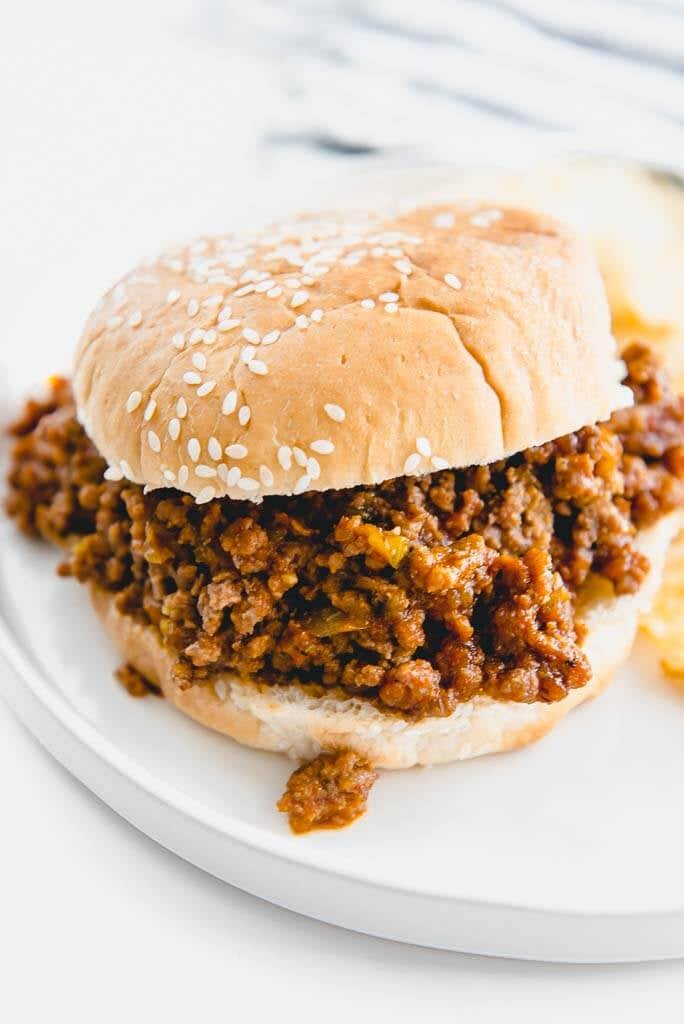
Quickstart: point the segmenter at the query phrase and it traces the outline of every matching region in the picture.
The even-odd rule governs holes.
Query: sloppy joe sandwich
[[[630,651],[639,616],[654,596],[669,542],[679,528],[684,497],[684,413],[652,352],[638,343],[618,354],[600,275],[588,246],[549,216],[466,201],[389,214],[327,214],[293,219],[250,234],[203,238],[134,270],[102,299],[87,322],[77,350],[72,381],[55,381],[44,403],[30,403],[16,431],[7,508],[22,529],[64,547],[61,573],[87,583],[97,613],[131,669],[194,719],[247,745],[310,759],[323,753],[322,770],[304,773],[307,793],[336,792],[336,823],[342,823],[355,776],[369,789],[374,767],[397,768],[455,760],[520,746],[545,734],[566,712],[602,688]],[[293,786],[284,807],[307,813]]]

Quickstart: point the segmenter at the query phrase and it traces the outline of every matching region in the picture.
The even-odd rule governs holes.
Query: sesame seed
[[[256,348],[252,345],[247,345],[242,351],[240,357],[242,362],[247,364],[253,359],[256,354]]]
[[[133,475],[132,469],[126,460],[120,460],[120,467],[123,474],[127,479],[132,479]]]
[[[192,362],[196,369],[203,371],[206,369],[207,364],[207,360],[205,355],[201,352],[197,352],[192,355]]]
[[[317,459],[311,456],[307,461],[306,467],[308,476],[309,475],[313,481],[320,477],[320,465]]]
[[[279,339],[281,332],[276,329],[271,331],[264,335],[262,339],[262,345],[267,346],[273,344]]]
[[[115,301],[120,302],[124,300],[126,296],[126,287],[123,282],[119,282],[114,288],[112,292],[112,295]]]
[[[248,492],[253,492],[259,489],[259,482],[253,478],[247,477],[241,477],[237,482],[238,489]]]
[[[304,275],[301,279],[302,284],[309,286],[313,285],[316,279],[309,275]]]
[[[365,309],[370,309],[374,308],[375,304],[374,300],[370,298],[367,298],[360,301],[362,302],[359,304]]]
[[[398,304],[395,302],[390,302],[385,305],[385,311],[390,314],[398,312]]]
[[[130,327],[135,327],[139,326],[142,322],[142,312],[139,310],[135,310],[129,317],[127,322]]]
[[[217,328],[219,332],[224,333],[234,329],[242,322],[238,319],[225,319],[218,322]]]
[[[249,422],[251,418],[251,408],[247,405],[243,405],[238,412],[238,421],[241,426],[246,426]]]
[[[415,472],[419,465],[420,461],[420,455],[416,452],[414,452],[406,459],[403,470],[404,475],[409,475]]]
[[[188,371],[183,374],[183,381],[190,385],[196,385],[201,384],[201,378],[199,374],[193,371]]]
[[[427,438],[422,436],[416,438],[416,449],[419,454],[425,457],[430,457],[431,453],[431,446]]]
[[[228,319],[232,316],[232,306],[227,305],[222,307],[218,314],[218,321]]]
[[[220,461],[222,457],[222,448],[220,443],[216,437],[212,436],[209,440],[207,446],[207,450],[210,457],[215,461]]]
[[[203,478],[213,478],[217,476],[217,471],[215,468],[202,464],[198,464],[195,469],[195,473],[198,477]]]
[[[398,293],[392,291],[388,291],[379,295],[379,301],[385,303],[389,303],[396,302],[399,298]]]
[[[114,329],[120,327],[124,322],[124,318],[119,315],[115,315],[108,320],[107,325],[110,329]]]
[[[274,482],[273,474],[267,466],[262,464],[259,468],[259,474],[262,485],[268,487],[272,486]]]
[[[123,473],[120,467],[113,466],[109,466],[104,473],[104,478],[109,481],[113,481],[113,482],[121,480],[123,477]]]
[[[188,316],[193,317],[199,312],[199,303],[196,298],[191,298],[188,302],[186,307]]]
[[[202,301],[201,305],[204,307],[213,307],[219,305],[223,302],[223,294],[216,294],[207,297]]]
[[[311,481],[309,475],[303,474],[296,482],[293,489],[293,494],[297,495],[302,493],[308,489],[310,485]]]
[[[147,436],[148,444],[151,450],[156,453],[160,452],[161,448],[161,442],[157,434],[153,430],[149,430]]]
[[[295,460],[300,467],[305,468],[307,465],[307,455],[300,447],[294,446],[292,450]]]
[[[298,328],[303,329],[308,328],[309,324],[309,319],[306,315],[298,315],[295,319],[295,323]]]
[[[449,228],[453,226],[455,222],[455,217],[453,213],[449,212],[443,212],[438,214],[433,218],[432,223],[435,227],[442,228]]]
[[[233,465],[228,472],[226,484],[230,487],[234,487],[240,479],[241,475],[241,471],[239,467]]]
[[[257,331],[249,327],[245,327],[242,332],[242,337],[247,341],[255,345],[259,344],[261,340],[260,336]]]
[[[333,453],[335,449],[334,445],[331,441],[324,439],[320,439],[311,443],[310,448],[318,454],[324,455]]]
[[[222,410],[223,415],[229,415],[235,410],[237,403],[237,391],[232,389],[225,397],[222,404]]]
[[[231,444],[224,449],[225,453],[229,458],[238,459],[244,458],[248,454],[248,450],[243,444]]]
[[[292,464],[292,450],[287,446],[280,446],[277,453],[277,458],[280,465],[285,471],[289,471]]]
[[[245,296],[251,293],[255,290],[254,284],[248,283],[237,289],[234,293],[235,297],[240,297]]]
[[[470,221],[474,226],[485,228],[490,226],[494,222],[501,219],[503,215],[500,210],[487,210],[471,216]]]
[[[219,679],[214,682],[214,690],[216,694],[220,701],[225,701],[227,696],[228,691],[226,684],[223,680]]]
[[[172,289],[167,292],[166,298],[166,302],[170,304],[175,303],[179,299],[181,294],[178,289]]]
[[[163,471],[163,475],[166,480],[172,483],[176,481],[176,475],[171,469],[166,469]]]
[[[185,342],[183,334],[177,331],[173,336],[171,340],[172,345],[179,350],[183,350]]]
[[[154,399],[150,399],[148,403],[144,413],[143,418],[145,422],[149,422],[153,416],[155,412],[157,407],[157,403]]]
[[[188,408],[186,400],[182,397],[180,397],[177,402],[176,407],[177,416],[181,419],[185,418],[188,412]]]
[[[215,497],[216,491],[213,486],[206,486],[200,490],[196,498],[196,504],[200,505],[209,502]]]
[[[217,382],[214,380],[210,380],[205,382],[198,388],[197,393],[198,397],[204,397],[210,394],[215,388]]]
[[[462,282],[455,274],[451,273],[444,274],[444,280],[447,285],[456,290],[462,289]]]
[[[272,278],[260,281],[255,287],[255,292],[260,294],[269,291],[273,287],[275,283]]]
[[[338,405],[331,403],[326,403],[324,406],[324,410],[330,419],[336,422],[341,422],[345,420],[346,416],[345,410]]]
[[[197,463],[201,453],[201,447],[199,441],[195,436],[188,441],[187,446],[188,454],[193,463]]]
[[[305,290],[296,291],[291,300],[291,308],[297,308],[307,302],[309,298],[309,293]]]
[[[181,426],[179,418],[173,418],[169,421],[168,428],[168,433],[169,437],[172,441],[176,441],[179,437],[181,430]]]
[[[432,466],[437,470],[447,469],[449,464],[447,460],[441,457],[437,456],[432,456],[431,461]]]
[[[187,465],[182,465],[179,470],[177,479],[180,487],[184,487],[187,483],[189,475],[189,471]]]
[[[130,413],[134,412],[140,405],[142,401],[142,395],[140,391],[134,390],[129,396],[126,403],[126,411]]]
[[[301,284],[300,280],[297,278],[289,278],[285,280],[285,284],[288,288],[295,289],[299,289]]]
[[[411,263],[404,259],[399,259],[395,261],[394,266],[399,272],[406,275],[410,275],[413,269]]]
[[[224,463],[218,464],[217,470],[218,476],[224,483],[228,484],[228,466]]]
[[[217,333],[215,329],[211,328],[211,329],[205,331],[203,341],[205,345],[211,345],[215,343],[218,337]]]
[[[311,320],[316,323],[319,323],[323,319],[324,313],[323,309],[318,308],[313,310],[311,314]]]
[[[189,337],[189,343],[193,345],[204,339],[205,335],[204,329],[199,328],[195,328],[191,333]]]
[[[268,368],[265,362],[260,360],[252,359],[248,364],[248,369],[252,372],[257,375],[266,375],[268,372]]]

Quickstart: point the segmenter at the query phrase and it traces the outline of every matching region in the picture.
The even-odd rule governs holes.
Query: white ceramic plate
[[[522,751],[449,766],[384,774],[372,792],[368,816],[346,831],[295,838],[274,806],[293,765],[281,756],[247,750],[196,725],[156,698],[134,701],[110,678],[118,662],[90,611],[83,587],[54,577],[55,553],[17,536],[10,523],[0,525],[0,648],[6,662],[1,689],[25,722],[58,759],[111,806],[148,835],[212,874],[285,907],[360,931],[409,942],[473,952],[573,962],[651,959],[684,955],[684,822],[682,811],[684,700],[661,676],[652,653],[643,642],[605,697],[574,712],[547,740]],[[52,368],[47,346],[18,383]]]
[[[684,822],[682,815],[684,700],[662,679],[645,644],[603,698],[574,712],[547,740],[521,751],[449,766],[383,774],[373,791],[367,816],[348,830],[294,838],[274,805],[293,766],[284,757],[248,750],[201,728],[158,699],[132,700],[110,677],[118,662],[94,619],[83,587],[54,577],[55,554],[15,535],[8,523],[0,529],[0,644],[8,666],[1,679],[6,697],[45,745],[88,786],[143,831],[193,863],[246,890],[303,913],[369,933],[427,945],[521,957],[580,961],[640,959],[684,955]]]

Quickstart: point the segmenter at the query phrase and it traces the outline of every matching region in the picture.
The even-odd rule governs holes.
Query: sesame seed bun
[[[259,234],[202,239],[135,270],[108,293],[88,320],[77,354],[74,385],[80,420],[109,464],[109,478],[125,477],[151,487],[173,486],[203,502],[223,495],[240,500],[375,483],[394,477],[493,461],[603,419],[632,400],[630,391],[619,384],[622,369],[610,331],[608,308],[598,270],[589,249],[570,230],[546,215],[467,202],[418,208],[398,216],[326,214],[274,226]]]
[[[158,687],[176,707],[200,723],[251,747],[283,752],[295,758],[309,759],[324,749],[351,748],[369,758],[378,767],[393,769],[459,760],[520,747],[541,738],[574,707],[599,693],[630,654],[640,615],[647,611],[659,586],[668,547],[682,524],[682,514],[674,512],[638,535],[637,544],[650,560],[651,570],[638,593],[615,597],[609,583],[593,578],[581,596],[578,618],[588,627],[583,645],[594,673],[588,685],[570,692],[565,699],[551,704],[496,701],[482,695],[460,705],[450,716],[411,722],[386,712],[361,699],[312,699],[296,686],[261,686],[220,673],[211,684],[180,690],[172,680],[172,660],[153,627],[146,626],[116,610],[113,594],[91,587],[93,604],[110,637],[129,663]]]
[[[642,167],[611,159],[579,157],[546,162],[520,170],[475,169],[455,173],[437,189],[430,188],[431,201],[447,196],[452,200],[487,195],[489,199],[509,205],[531,206],[564,220],[589,240],[599,263],[612,312],[614,334],[629,341],[636,337],[651,342],[662,351],[679,388],[684,390],[684,293],[680,285],[684,252],[684,191],[681,181]]]

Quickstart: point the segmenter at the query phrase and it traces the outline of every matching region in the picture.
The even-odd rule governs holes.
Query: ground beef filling
[[[152,694],[156,696],[162,696],[161,690],[149,681],[130,664],[125,663],[116,670],[114,675],[117,680],[130,696],[136,698],[141,698]]]
[[[588,681],[590,674],[574,612],[574,598],[591,571],[610,580],[618,594],[635,592],[648,570],[648,560],[634,547],[634,533],[684,502],[684,407],[649,350],[635,344],[625,355],[636,406],[615,414],[609,423],[589,427],[494,464],[393,480],[379,486],[265,499],[261,504],[220,499],[198,507],[191,497],[169,489],[146,494],[137,484],[104,481],[105,465],[77,421],[68,384],[55,380],[50,401],[30,404],[16,429],[7,509],[24,531],[70,546],[59,572],[113,592],[119,610],[155,627],[175,659],[175,677],[182,687],[201,685],[222,669],[273,684],[300,683],[313,694],[357,695],[406,716],[445,715],[477,694],[518,702],[555,701]]]
[[[290,826],[294,833],[301,834],[318,829],[337,829],[352,823],[366,812],[368,793],[379,777],[367,759],[350,750],[333,753],[322,753],[314,759],[293,772],[288,781],[286,791],[277,804],[277,809],[288,814]]]

